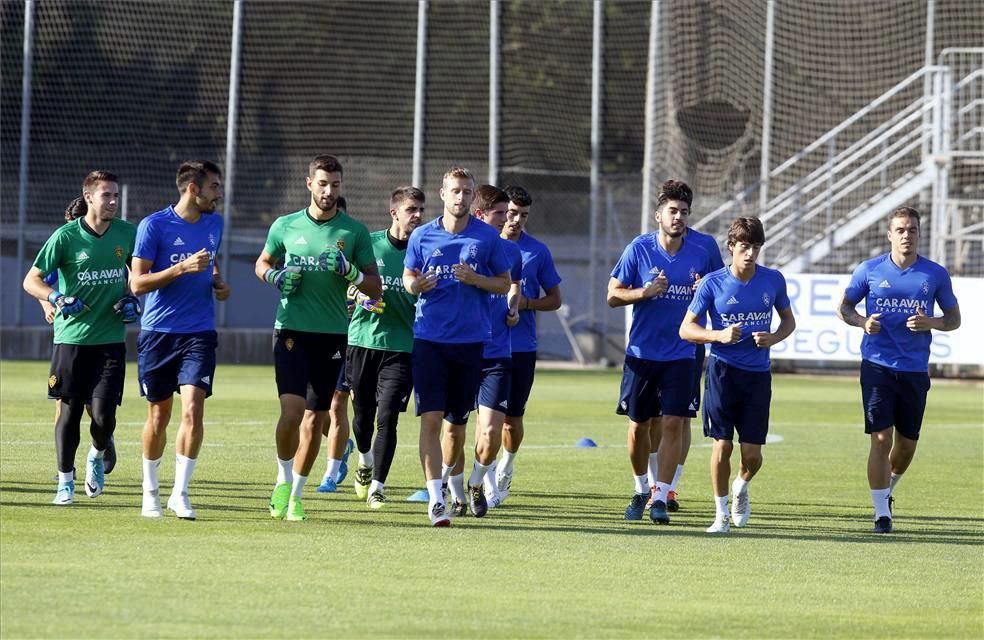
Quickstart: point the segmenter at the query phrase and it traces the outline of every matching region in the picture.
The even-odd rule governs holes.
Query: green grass
[[[528,417],[526,446],[519,457],[513,496],[483,521],[469,517],[444,530],[430,529],[423,506],[402,501],[423,483],[416,450],[417,421],[406,415],[384,511],[369,511],[347,486],[331,498],[308,490],[306,523],[271,521],[266,506],[275,477],[273,430],[277,408],[272,368],[221,366],[206,411],[206,442],[191,486],[198,522],[140,519],[140,431],[145,409],[131,368],[117,436],[120,461],[104,496],[90,501],[81,490],[72,508],[53,508],[52,405],[44,399],[47,364],[2,362],[0,456],[0,633],[4,637],[561,637],[981,637],[984,632],[984,441],[981,384],[935,382],[916,460],[896,492],[896,532],[886,538],[870,535],[871,509],[865,477],[866,444],[856,378],[776,376],[771,431],[784,439],[765,448],[765,465],[751,486],[753,513],[749,526],[722,539],[702,533],[714,516],[707,469],[709,449],[698,435],[681,486],[682,509],[669,528],[621,520],[632,487],[625,443],[625,420],[614,415],[618,372],[539,372]],[[173,469],[171,444],[161,469],[164,492],[169,490]],[[598,449],[567,448],[583,435],[598,441]]]

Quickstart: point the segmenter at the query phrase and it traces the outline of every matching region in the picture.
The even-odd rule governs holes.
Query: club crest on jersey
[[[921,285],[921,290],[923,294],[928,294],[929,292],[929,285],[928,281],[924,281]]]
[[[288,351],[292,351],[294,347],[294,342],[293,338],[287,338],[285,341],[285,346]]]
[[[115,256],[119,259],[123,260],[123,248],[119,246],[116,246],[114,252]]]
[[[57,383],[57,379],[55,375],[50,375],[48,379],[48,384],[49,388],[53,388],[56,384]]]
[[[337,248],[343,251],[345,247],[345,243],[344,239],[338,239],[336,243]]]
[[[478,251],[478,244],[470,244],[468,251],[469,258],[474,259],[477,257]]]
[[[698,275],[696,270],[692,267],[691,267],[689,271],[689,277],[691,281],[696,281]]]
[[[768,307],[771,301],[770,297],[767,293],[763,293],[762,299],[765,306]]]
[[[214,235],[210,233],[208,236],[208,240],[210,244],[213,248],[216,246],[216,239]]]

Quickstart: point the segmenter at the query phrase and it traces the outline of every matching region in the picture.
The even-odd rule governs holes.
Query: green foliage
[[[766,447],[764,469],[751,485],[753,516],[748,527],[721,538],[703,534],[714,515],[707,474],[708,448],[697,433],[680,489],[682,509],[668,528],[621,520],[631,489],[623,420],[613,414],[618,385],[617,372],[539,372],[527,421],[527,434],[509,501],[482,521],[469,517],[444,530],[430,529],[423,506],[403,499],[423,484],[416,451],[417,421],[405,415],[385,509],[373,512],[354,497],[350,481],[330,498],[313,491],[325,466],[318,464],[306,491],[304,524],[270,520],[266,505],[275,480],[273,434],[277,405],[272,369],[220,366],[214,395],[206,407],[206,442],[191,486],[198,522],[140,519],[140,431],[145,411],[131,367],[117,435],[119,462],[102,497],[90,501],[77,483],[76,505],[63,509],[49,505],[55,486],[50,402],[43,401],[47,364],[3,362],[0,440],[0,603],[3,637],[436,637],[818,637],[980,637],[984,629],[981,577],[984,567],[982,384],[934,382],[919,452],[896,493],[896,533],[882,538],[870,534],[871,510],[865,478],[867,439],[862,432],[858,383],[852,378],[776,376],[771,431],[784,439]],[[171,488],[176,418],[161,473],[163,494]],[[582,435],[599,442],[598,449],[569,448]]]

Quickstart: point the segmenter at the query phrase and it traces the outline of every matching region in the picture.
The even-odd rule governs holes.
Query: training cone
[[[421,489],[408,496],[406,500],[409,502],[423,502],[425,503],[429,501],[429,495],[427,489]]]
[[[585,437],[578,440],[575,444],[576,447],[583,448],[590,448],[599,446],[590,438]]]

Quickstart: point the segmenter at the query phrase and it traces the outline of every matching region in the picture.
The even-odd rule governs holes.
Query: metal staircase
[[[702,218],[694,227],[724,228],[734,216],[756,213],[766,226],[767,238],[760,260],[788,271],[844,271],[874,253],[884,252],[886,244],[877,240],[884,228],[879,224],[892,209],[920,198],[920,208],[930,216],[923,221],[924,235],[928,230],[931,257],[969,275],[984,275],[984,218],[984,48],[943,50],[936,64],[918,70],[769,173],[767,181],[760,182]],[[747,201],[756,190],[764,203],[755,211]]]

